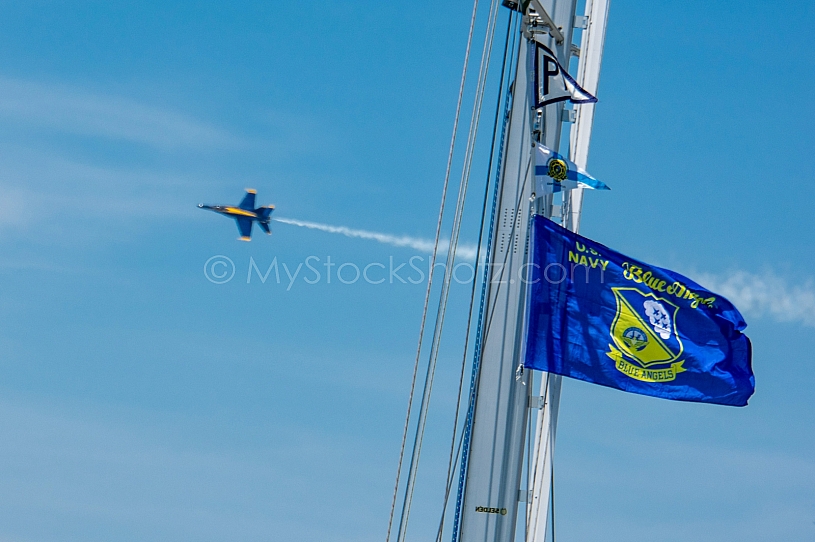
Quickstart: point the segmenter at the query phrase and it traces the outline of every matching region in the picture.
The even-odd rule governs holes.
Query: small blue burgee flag
[[[587,172],[565,157],[543,145],[538,143],[535,150],[535,189],[537,196],[554,193],[577,188],[605,190],[611,190],[607,185],[591,176]]]
[[[532,252],[524,279],[529,281],[525,367],[570,377],[630,392],[676,400],[744,406],[754,391],[755,382],[751,366],[751,343],[743,332],[747,325],[740,313],[730,302],[680,274],[630,258],[563,228],[542,216],[535,216],[532,225]]]

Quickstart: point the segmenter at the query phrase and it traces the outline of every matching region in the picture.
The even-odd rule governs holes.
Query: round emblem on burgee
[[[548,163],[548,176],[558,182],[561,182],[567,178],[568,170],[568,166],[565,161],[557,158],[552,158]]]

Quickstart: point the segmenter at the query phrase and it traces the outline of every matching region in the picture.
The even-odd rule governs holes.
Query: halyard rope
[[[400,450],[393,496],[386,537],[386,542],[390,542],[390,538],[399,486],[414,396],[416,382],[422,347],[423,338],[432,286],[432,270],[434,269],[438,248],[454,150],[461,110],[476,18],[479,0],[474,1],[462,73],[446,170],[434,242],[434,246],[430,261],[431,272],[428,277],[428,281],[421,320],[418,343],[409,396],[408,405]]]
[[[456,439],[468,350],[476,291],[478,281],[473,280],[470,297],[459,383],[453,427],[453,434],[448,464],[446,489],[441,511],[441,516],[437,533],[437,542],[441,542],[443,531],[445,514],[453,480],[453,467],[458,460],[463,442],[463,432],[456,447]],[[496,101],[496,108],[490,148],[490,156],[487,169],[485,189],[483,198],[475,265],[473,276],[476,277],[481,256],[481,250],[489,198],[490,181],[492,173],[493,160],[496,155],[496,144],[499,122],[501,118],[501,102],[504,90],[504,78],[506,70],[508,56],[512,54],[509,41],[511,35],[514,12],[510,12],[507,27],[501,71],[499,78],[499,90]],[[496,187],[501,164],[499,156],[496,179]],[[506,122],[502,122],[501,144],[503,145],[503,133]],[[485,282],[481,287],[487,287]]]
[[[421,450],[432,388],[438,356],[450,286],[453,272],[456,249],[458,241],[474,151],[492,48],[498,5],[497,0],[491,2],[475,95],[459,189],[454,216],[446,263],[435,324],[424,388],[421,400],[411,459],[407,479],[397,542],[403,542],[406,534]]]

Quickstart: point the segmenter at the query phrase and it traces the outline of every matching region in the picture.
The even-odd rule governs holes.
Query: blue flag
[[[630,392],[677,400],[744,406],[754,391],[750,341],[742,332],[747,326],[738,310],[728,301],[680,274],[635,260],[563,228],[543,217],[535,216],[532,225],[532,252],[525,279],[529,281],[528,309],[525,367],[570,377]]]

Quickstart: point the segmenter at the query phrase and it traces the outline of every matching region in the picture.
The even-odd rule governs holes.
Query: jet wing
[[[239,208],[245,210],[254,211],[255,207],[256,191],[251,189],[247,189],[247,193],[240,204],[239,203]]]
[[[240,240],[244,240],[247,241],[251,240],[251,236],[252,226],[253,221],[248,218],[238,217],[240,218],[236,218],[237,225],[241,235]]]

